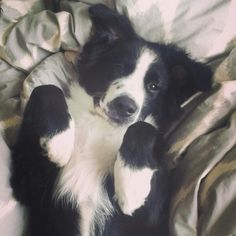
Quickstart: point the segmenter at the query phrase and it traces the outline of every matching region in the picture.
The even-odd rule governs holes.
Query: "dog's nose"
[[[115,98],[110,104],[110,109],[114,112],[120,117],[128,118],[129,117],[135,114],[138,108],[134,100],[133,100],[127,96],[122,96]]]

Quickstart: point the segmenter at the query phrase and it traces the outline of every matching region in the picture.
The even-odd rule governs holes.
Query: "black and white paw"
[[[71,118],[68,128],[52,136],[44,136],[40,138],[40,144],[42,148],[44,151],[44,155],[48,157],[50,161],[56,164],[58,165],[56,166],[62,167],[66,165],[68,163],[73,152],[74,146],[75,133],[74,128],[74,122]]]
[[[151,188],[151,181],[155,170],[153,170],[147,167],[136,169],[126,165],[126,164],[122,157],[119,155],[115,164],[115,197],[118,202],[119,206],[124,214],[128,215],[132,215],[135,211],[144,205],[147,198],[150,192]]]
[[[154,153],[156,142],[156,129],[151,125],[144,122],[138,122],[133,125],[129,127],[125,135],[119,152],[115,163],[114,170],[114,174],[115,196],[118,203],[123,213],[127,215],[131,215],[138,209],[144,205],[147,199],[152,187],[152,179],[154,174],[157,169],[157,164],[155,160]]]
[[[36,140],[37,138],[37,143],[41,146],[43,154],[60,167],[64,166],[69,160],[73,150],[74,144],[74,122],[72,118],[69,113],[68,108],[63,91],[59,88],[53,85],[44,85],[35,88],[32,93],[29,100],[25,110],[23,122],[22,127],[22,132],[26,135],[28,139]]]

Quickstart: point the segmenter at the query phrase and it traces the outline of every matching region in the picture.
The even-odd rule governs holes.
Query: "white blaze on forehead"
[[[125,94],[132,98],[140,108],[143,105],[145,94],[144,79],[147,72],[150,67],[150,66],[156,59],[156,54],[148,48],[144,48],[140,50],[140,54],[136,62],[136,65],[134,71],[130,74],[124,77],[118,78],[109,88],[107,92],[105,97],[103,106],[107,104],[115,98],[121,95],[121,94]]]
[[[135,69],[131,74],[124,78],[125,79],[124,82],[126,84],[132,83],[133,84],[140,84],[142,87],[144,84],[144,78],[151,64],[155,61],[156,57],[155,53],[149,49],[145,48],[141,50],[139,58],[137,60]]]
[[[145,201],[149,194],[151,189],[151,182],[153,175],[155,171],[147,167],[144,167],[139,169],[135,169],[131,167],[126,165],[119,155],[115,163],[114,172],[115,195],[121,209],[124,214],[129,215],[133,215],[134,211],[138,209],[145,204]]]

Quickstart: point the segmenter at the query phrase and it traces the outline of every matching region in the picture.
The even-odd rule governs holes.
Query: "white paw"
[[[124,214],[129,215],[133,215],[134,211],[138,209],[145,204],[145,202],[150,192],[151,188],[151,183],[152,177],[155,171],[151,169],[146,167],[138,169],[139,168],[133,168],[125,164],[125,163],[119,155],[115,163],[114,172],[115,194],[115,196],[121,209]]]
[[[47,155],[50,161],[51,161],[55,163],[60,167],[61,167],[65,166],[68,162],[72,154],[74,147],[74,141],[75,135],[74,126],[74,122],[75,121],[71,120],[68,128],[65,130],[51,137],[44,137],[40,138],[40,143],[41,147],[45,150],[45,155]]]

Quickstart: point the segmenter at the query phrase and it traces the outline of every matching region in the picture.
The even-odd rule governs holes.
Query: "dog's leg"
[[[70,120],[68,127],[66,130],[59,131],[58,133],[53,133],[53,135],[45,136],[41,137],[40,139],[40,143],[41,147],[45,150],[45,154],[49,159],[51,161],[55,163],[60,167],[62,167],[67,164],[69,160],[73,150],[74,140],[74,124],[73,120]]]
[[[51,85],[47,85],[38,87],[33,91],[25,110],[21,127],[18,138],[12,153],[12,170],[11,183],[16,199],[28,207],[28,225],[29,235],[36,236],[50,236],[55,235],[60,236],[73,235],[77,235],[77,230],[78,214],[77,209],[69,205],[70,203],[64,204],[63,200],[59,201],[54,198],[54,189],[61,166],[65,165],[69,160],[73,147],[74,137],[73,122],[68,112],[64,95],[60,89]]]
[[[44,86],[41,86],[34,89],[31,96],[26,108],[24,120],[23,125],[26,131],[30,132],[34,135],[38,136],[40,145],[44,151],[43,155],[47,156],[49,159],[60,167],[66,165],[69,160],[73,150],[74,142],[74,122],[70,115],[69,115],[67,106],[64,95],[60,89],[52,85],[48,85]]]
[[[154,148],[156,139],[156,131],[154,127],[144,122],[139,122],[129,127],[126,133],[117,158],[115,165],[114,172],[115,194],[119,205],[124,214],[128,215],[132,215],[134,211],[138,209],[144,205],[146,199],[150,192],[151,188],[151,181],[154,174],[156,170],[156,163],[153,157]]]
[[[114,168],[114,177],[115,195],[119,206],[124,215],[117,216],[124,220],[121,228],[127,233],[122,235],[134,235],[139,236],[144,235],[148,235],[152,236],[157,235],[168,235],[168,211],[170,184],[170,177],[166,162],[162,155],[163,151],[162,138],[155,127],[145,122],[138,122],[129,127],[124,137]],[[130,223],[124,223],[128,221]]]

